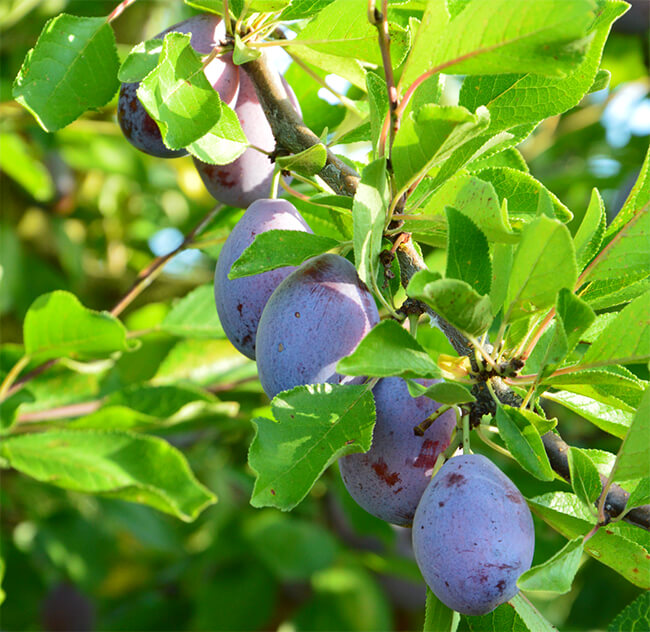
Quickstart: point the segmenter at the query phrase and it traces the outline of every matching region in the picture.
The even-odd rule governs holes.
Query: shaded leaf
[[[162,439],[118,431],[78,431],[58,430],[9,438],[0,445],[0,454],[9,461],[12,467],[34,478],[63,488],[144,503],[188,522],[194,520],[204,508],[216,501],[215,496],[195,479],[183,455],[175,448]]]
[[[521,575],[516,583],[523,591],[540,591],[564,594],[570,591],[575,576],[578,570],[583,552],[583,536],[578,536],[569,542],[559,551],[544,563],[533,567]]]

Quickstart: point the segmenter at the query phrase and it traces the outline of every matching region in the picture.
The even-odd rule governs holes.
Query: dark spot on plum
[[[423,443],[419,454],[413,463],[413,466],[419,468],[424,468],[429,469],[434,467],[437,457],[437,448],[440,442],[426,439]]]
[[[132,112],[136,112],[138,108],[138,101],[136,97],[130,99],[128,103],[129,107],[129,108]]]
[[[248,334],[242,338],[242,346],[247,346],[252,343],[252,338],[250,334]]]
[[[297,318],[300,318],[301,317],[300,312],[295,312],[294,316]]]
[[[242,302],[241,304],[240,302],[237,306],[237,310],[241,316],[242,313],[243,305]]]
[[[378,477],[391,487],[400,481],[399,473],[395,472],[389,473],[387,464],[381,459],[376,462],[372,464],[372,467]]]
[[[446,478],[446,486],[448,487],[455,486],[459,486],[463,485],[466,479],[462,474],[452,473]]]
[[[215,165],[203,164],[202,168],[206,176],[211,180],[215,181],[223,187],[226,188],[232,188],[236,183],[236,177],[232,170]]]
[[[438,501],[438,506],[441,507],[442,507],[446,504],[444,502],[440,501],[439,503]]]
[[[403,487],[400,487],[395,490],[394,489],[394,494],[396,494],[403,490]]]
[[[505,580],[499,580],[499,581],[496,586],[500,593],[501,591],[501,593],[505,590],[506,584]]]
[[[449,583],[446,581],[444,582],[446,587],[449,587]]]
[[[506,497],[513,502],[517,504],[519,504],[522,502],[522,498],[517,492],[513,491],[509,491],[506,493]]]
[[[279,343],[278,347],[278,351],[281,352],[284,350],[284,347],[282,343]]]

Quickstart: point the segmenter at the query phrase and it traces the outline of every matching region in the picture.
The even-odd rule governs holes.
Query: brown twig
[[[119,3],[116,7],[107,17],[107,22],[112,22],[117,18],[131,5],[138,0],[124,0]]]

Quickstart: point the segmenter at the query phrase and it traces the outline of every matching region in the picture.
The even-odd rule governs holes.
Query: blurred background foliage
[[[25,406],[25,419],[37,424],[39,411],[93,401],[128,384],[190,381],[215,393],[222,404],[180,417],[173,426],[154,425],[154,432],[183,450],[198,478],[220,498],[191,525],[136,504],[87,496],[48,487],[14,472],[3,471],[0,500],[6,600],[0,613],[2,630],[411,630],[421,628],[425,589],[411,555],[409,531],[384,524],[357,507],[344,490],[335,467],[324,476],[304,502],[290,514],[249,507],[253,476],[245,464],[252,433],[250,418],[269,404],[255,378],[255,366],[221,338],[195,338],[156,331],[177,299],[210,282],[218,250],[240,212],[222,213],[195,248],[175,257],[152,286],[122,315],[127,325],[142,341],[141,349],[117,360],[86,365],[63,363],[32,381],[35,401]],[[82,15],[108,15],[116,2],[99,0],[4,0],[0,5],[0,306],[1,327],[0,370],[6,371],[20,355],[22,318],[38,295],[58,288],[74,292],[87,307],[110,310],[152,259],[173,249],[213,204],[188,158],[163,161],[140,154],[124,140],[115,121],[115,102],[50,136],[11,97],[11,82],[46,20],[60,12]],[[577,108],[544,122],[520,148],[532,170],[576,215],[569,228],[577,229],[594,186],[601,191],[611,218],[617,212],[636,178],[650,135],[650,80],[648,76],[648,1],[640,0],[614,28],[601,65],[612,73],[610,87],[587,96]],[[601,630],[639,591],[612,571],[586,557],[571,593],[558,597],[538,597],[535,604],[562,630]],[[180,1],[145,1],[137,3],[114,24],[122,56],[136,43],[192,14]],[[285,71],[316,134],[337,127],[347,114],[344,107],[294,64]],[[616,444],[581,419],[557,410],[565,439],[576,446],[616,450]],[[563,539],[538,520],[535,564],[548,558],[564,544]],[[527,496],[550,490],[491,454]],[[460,83],[448,79],[446,98],[453,99]],[[306,208],[308,221],[318,224],[318,208]],[[427,255],[432,266],[441,266],[440,251]],[[363,156],[364,146],[346,149]]]

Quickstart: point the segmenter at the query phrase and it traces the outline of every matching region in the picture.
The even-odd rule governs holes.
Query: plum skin
[[[229,235],[219,255],[215,271],[214,284],[215,301],[221,324],[229,340],[241,353],[254,360],[255,356],[255,341],[258,324],[264,307],[276,287],[296,268],[292,266],[278,268],[256,275],[229,280],[228,275],[233,264],[247,247],[253,242],[256,235],[269,230],[297,230],[311,233],[312,231],[295,207],[286,200],[274,199],[262,199],[251,204]]]
[[[455,414],[451,409],[439,417],[427,430],[423,436],[415,435],[413,428],[436,411],[441,405],[425,396],[415,398],[410,395],[405,381],[400,378],[392,377],[380,380],[373,390],[376,408],[376,421],[371,449],[367,452],[348,455],[339,460],[340,472],[347,490],[359,505],[371,514],[383,520],[401,526],[411,526],[419,500],[430,480],[432,470],[438,457],[448,446],[455,423]],[[427,387],[440,380],[418,380]]]
[[[194,164],[207,190],[218,202],[240,208],[248,208],[255,200],[268,197],[273,174],[274,166],[269,156],[250,146],[232,163],[221,165],[210,165],[193,157]],[[274,136],[252,82],[245,73],[241,70],[239,94],[234,109],[249,144],[272,153],[276,144]],[[285,80],[281,79],[290,101],[296,111],[301,112],[295,95]]]
[[[163,143],[161,133],[157,124],[144,108],[136,95],[140,82],[122,83],[118,100],[117,119],[125,138],[140,151],[159,158],[173,158],[187,155],[186,149],[172,150]],[[196,52],[202,55],[209,54],[225,35],[225,27],[219,16],[205,15],[198,15],[175,25],[154,36],[161,39],[169,32],[191,33],[191,45]],[[232,63],[231,56],[224,55],[213,60],[204,70],[206,77],[223,101],[229,104],[235,102],[239,89],[239,68]]]
[[[488,459],[481,454],[454,456],[435,475],[423,495],[416,511],[413,526],[413,544],[416,561],[426,582],[437,597],[449,607],[463,614],[480,615],[488,613],[518,594],[517,579],[524,572],[529,569],[533,558],[535,538],[532,516],[523,496],[511,481]]]
[[[339,360],[353,351],[361,340],[380,319],[373,297],[358,276],[353,264],[339,255],[325,254],[309,260],[288,276],[276,289],[263,310],[256,337],[256,356],[260,381],[265,392],[271,399],[280,392],[300,385],[320,383],[357,384],[364,382],[364,377],[344,376],[336,372],[335,367]]]

